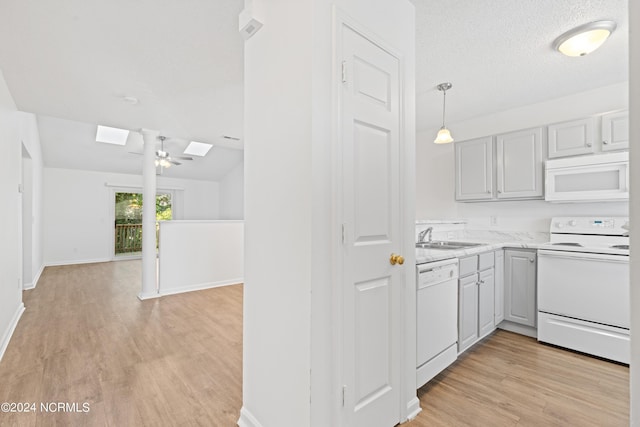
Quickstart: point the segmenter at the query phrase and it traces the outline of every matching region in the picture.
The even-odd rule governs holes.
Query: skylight
[[[191,141],[185,150],[184,154],[197,156],[204,157],[212,147],[213,145],[199,142]]]
[[[106,143],[118,145],[125,145],[129,134],[129,130],[122,129],[105,126],[97,125],[96,141]]]

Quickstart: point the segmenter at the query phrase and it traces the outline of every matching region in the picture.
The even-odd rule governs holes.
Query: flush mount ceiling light
[[[606,20],[604,21],[596,21],[581,25],[562,34],[553,43],[553,48],[557,50],[565,55],[573,57],[584,56],[594,51],[602,45],[616,28],[616,22]]]
[[[442,126],[438,132],[436,139],[435,138],[434,143],[439,144],[443,144],[453,142],[453,139],[449,130],[445,126],[445,118],[446,96],[446,91],[452,88],[452,84],[448,82],[442,83],[437,86],[438,90],[443,92],[443,113]]]
[[[212,147],[213,145],[194,141],[191,141],[184,151],[184,154],[191,155],[199,156],[201,157],[205,156]]]
[[[122,129],[104,126],[98,125],[96,135],[96,141],[106,143],[118,145],[125,145],[129,134],[129,130]]]

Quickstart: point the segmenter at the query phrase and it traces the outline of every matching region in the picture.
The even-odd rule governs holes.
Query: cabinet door
[[[535,251],[518,250],[505,250],[505,320],[533,327],[536,327],[536,255]]]
[[[567,122],[549,125],[548,130],[548,154],[549,158],[568,156],[591,153],[594,152],[594,140],[595,118],[591,117],[585,119],[575,120]]]
[[[459,280],[459,311],[458,334],[458,353],[462,352],[476,342],[478,338],[478,274],[472,275]]]
[[[495,251],[495,260],[494,283],[495,286],[494,291],[495,296],[494,301],[494,322],[496,326],[504,320],[504,250]]]
[[[621,149],[627,149],[629,146],[629,115],[628,111],[619,112],[606,114],[602,116],[602,151],[609,151]]]
[[[483,200],[492,199],[493,195],[493,137],[486,137],[478,139],[455,143],[456,193],[456,200]]]
[[[478,336],[481,338],[492,332],[495,328],[494,314],[495,296],[494,292],[495,288],[494,275],[494,268],[479,272],[478,299]]]
[[[497,199],[519,198],[542,198],[543,194],[543,127],[502,134],[496,137]]]

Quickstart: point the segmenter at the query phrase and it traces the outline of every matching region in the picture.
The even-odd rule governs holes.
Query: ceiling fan
[[[167,137],[163,136],[158,136],[158,138],[161,142],[161,148],[155,152],[155,165],[160,168],[160,170],[168,168],[174,165],[181,165],[182,163],[174,159],[186,160],[190,161],[194,158],[186,156],[178,156],[172,157],[169,152],[165,151],[164,147],[164,143]],[[130,152],[133,154],[138,154],[140,155],[144,153]]]
[[[175,160],[171,157],[170,153],[164,150],[164,142],[166,138],[165,136],[160,136],[157,138],[161,140],[161,149],[156,152],[156,158],[155,162],[156,166],[160,166],[162,168],[168,168],[172,165],[181,165],[182,163]],[[186,156],[176,156],[175,158],[183,160],[187,160],[191,161],[194,158]]]

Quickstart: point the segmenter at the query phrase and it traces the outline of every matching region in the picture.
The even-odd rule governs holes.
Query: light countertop
[[[484,242],[476,241],[476,243],[487,243],[482,245],[452,250],[432,249],[416,248],[416,264],[421,264],[429,262],[455,258],[460,258],[481,253],[505,248],[528,249],[537,249],[548,241],[513,241],[491,242]],[[468,242],[475,242],[472,240],[464,240]]]

